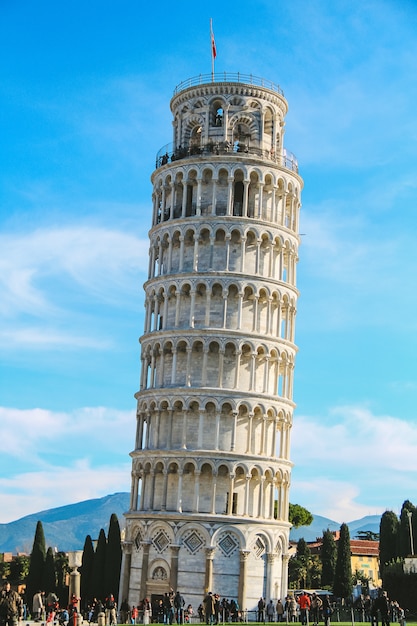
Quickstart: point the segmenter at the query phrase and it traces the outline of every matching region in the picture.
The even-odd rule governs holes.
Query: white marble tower
[[[148,281],[144,284],[146,317],[141,343],[142,368],[137,403],[137,436],[132,456],[132,484],[130,509],[127,513],[120,593],[132,606],[146,596],[154,599],[173,588],[196,608],[208,590],[237,601],[242,609],[254,609],[260,596],[275,600],[286,595],[289,528],[290,436],[293,413],[294,338],[297,297],[296,274],[299,239],[299,217],[302,183],[295,158],[284,149],[284,132],[287,103],[278,85],[256,77],[236,73],[193,77],[177,86],[170,104],[173,117],[173,142],[160,150],[152,177],[153,202]]]

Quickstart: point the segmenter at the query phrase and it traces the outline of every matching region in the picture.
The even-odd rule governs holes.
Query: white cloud
[[[46,309],[53,310],[61,306],[56,297],[57,292],[56,285],[48,286],[48,281],[61,280],[60,288],[65,290],[65,281],[68,277],[90,297],[92,295],[101,300],[117,304],[117,299],[123,291],[133,292],[132,275],[137,279],[142,274],[147,257],[148,243],[131,234],[103,228],[78,226],[52,229],[40,229],[27,234],[5,234],[0,236],[0,281],[1,307],[4,314],[12,315],[22,312],[32,315],[43,315]]]
[[[82,226],[75,227],[45,228],[26,233],[0,235],[0,316],[4,318],[0,335],[0,347],[46,348],[66,346],[101,349],[111,346],[114,340],[99,336],[96,320],[91,329],[86,321],[91,316],[102,321],[106,319],[104,306],[127,312],[138,308],[138,286],[146,276],[148,265],[148,242],[130,233],[100,227]],[[97,316],[93,307],[99,307]]]
[[[18,328],[14,328],[9,325],[8,330],[0,331],[0,347],[5,348],[11,348],[17,346],[24,346],[25,348],[48,349],[52,347],[61,347],[65,346],[68,349],[88,348],[97,349],[109,349],[112,345],[112,341],[108,339],[96,339],[90,336],[78,336],[74,334],[53,331],[49,328],[38,328],[32,327]]]
[[[318,478],[297,480],[297,469],[295,469],[290,493],[290,502],[298,503],[306,508],[315,515],[319,515],[340,523],[345,522],[349,522],[363,517],[369,514],[378,514],[384,511],[386,507],[379,507],[378,510],[370,510],[369,506],[360,504],[357,501],[360,491],[359,487],[352,483],[340,480],[332,480],[331,477],[321,476]]]
[[[39,408],[35,409],[20,409],[0,407],[0,436],[2,441],[3,451],[0,461],[1,474],[5,476],[15,469],[17,461],[21,472],[29,468],[38,469],[49,463],[51,458],[87,458],[96,463],[101,463],[103,458],[110,456],[114,459],[128,454],[134,444],[135,418],[135,411],[124,411],[103,407],[86,407],[67,412],[55,412]]]
[[[0,407],[0,436],[3,451],[0,460],[0,502],[1,522],[5,523],[31,513],[87,499],[103,496],[113,492],[130,490],[130,469],[129,453],[134,445],[135,411],[124,411],[103,407],[85,407],[69,412],[55,412],[42,409],[31,409],[25,410]]]
[[[120,464],[116,467],[107,464],[92,466],[87,460],[79,459],[66,467],[50,465],[43,471],[26,472],[18,473],[9,478],[0,478],[0,501],[1,523],[8,523],[24,516],[45,510],[104,496],[112,493],[130,491],[130,473],[131,467],[129,463]]]
[[[396,234],[389,232],[389,223],[382,234],[371,224],[371,218],[365,215],[349,214],[343,202],[335,201],[332,209],[327,205],[303,213],[301,229],[303,233],[299,267],[297,273],[301,294],[299,310],[302,321],[317,329],[333,330],[342,328],[379,327],[392,328],[392,310],[387,304],[387,293],[401,293],[401,328],[415,329],[415,310],[417,306],[416,292],[407,287],[417,271],[416,258],[409,252],[417,246],[417,241],[413,231]]]
[[[406,498],[412,499],[417,477],[417,425],[389,415],[374,415],[369,408],[362,406],[341,406],[333,408],[325,417],[295,416],[292,437],[292,457],[295,464],[292,485],[291,499],[297,498],[298,502],[313,512],[338,521],[349,521],[368,514],[382,513],[386,509],[397,510]]]

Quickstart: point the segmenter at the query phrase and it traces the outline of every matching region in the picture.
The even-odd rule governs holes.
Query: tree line
[[[46,546],[46,542],[42,522],[38,521],[36,527],[32,550],[30,557],[18,557],[7,567],[3,567],[2,573],[4,578],[11,578],[13,582],[18,582],[26,585],[25,600],[31,613],[33,596],[39,591],[56,594],[61,607],[68,607],[68,576],[70,572],[67,553]],[[104,528],[100,530],[95,548],[90,534],[86,536],[83,549],[82,564],[79,569],[80,575],[81,607],[84,611],[94,598],[103,601],[112,593],[117,602],[122,557],[120,525],[116,514],[112,514],[110,518],[107,537]]]
[[[399,516],[392,511],[387,511],[382,515],[380,525],[380,542],[379,547],[381,575],[384,587],[390,597],[395,597],[402,606],[409,606],[410,598],[415,598],[417,586],[417,573],[404,573],[404,562],[406,557],[415,557],[417,567],[417,553],[416,549],[417,531],[417,508],[407,499],[403,504]],[[417,609],[417,600],[413,601]]]
[[[328,529],[323,532],[319,554],[312,554],[307,543],[303,537],[298,541],[296,555],[289,562],[289,583],[294,588],[318,588],[327,589],[337,597],[343,599],[351,598],[353,588],[353,579],[351,565],[350,534],[347,524],[342,524],[340,528],[340,535],[337,543],[333,532]]]

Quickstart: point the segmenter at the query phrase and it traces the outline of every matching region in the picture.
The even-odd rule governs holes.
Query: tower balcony
[[[156,169],[179,160],[200,158],[203,160],[217,156],[248,157],[252,158],[254,157],[271,162],[279,166],[298,174],[298,162],[296,156],[292,153],[286,150],[281,154],[277,154],[273,149],[267,150],[251,145],[249,138],[245,141],[236,141],[232,144],[227,141],[209,141],[206,143],[192,144],[175,146],[172,142],[162,147],[157,153],[155,165]]]
[[[202,85],[208,85],[216,83],[216,88],[219,89],[219,83],[227,84],[230,83],[238,83],[270,90],[284,97],[284,93],[279,85],[269,80],[250,74],[244,74],[239,72],[235,73],[229,72],[219,72],[221,73],[205,74],[200,74],[179,83],[174,90],[174,96],[185,90]]]

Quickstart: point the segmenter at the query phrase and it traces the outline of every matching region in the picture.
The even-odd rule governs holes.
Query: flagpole
[[[213,30],[212,25],[212,18],[210,18],[210,29],[211,49],[212,69],[212,82],[214,82],[214,64],[216,56],[216,48]]]

